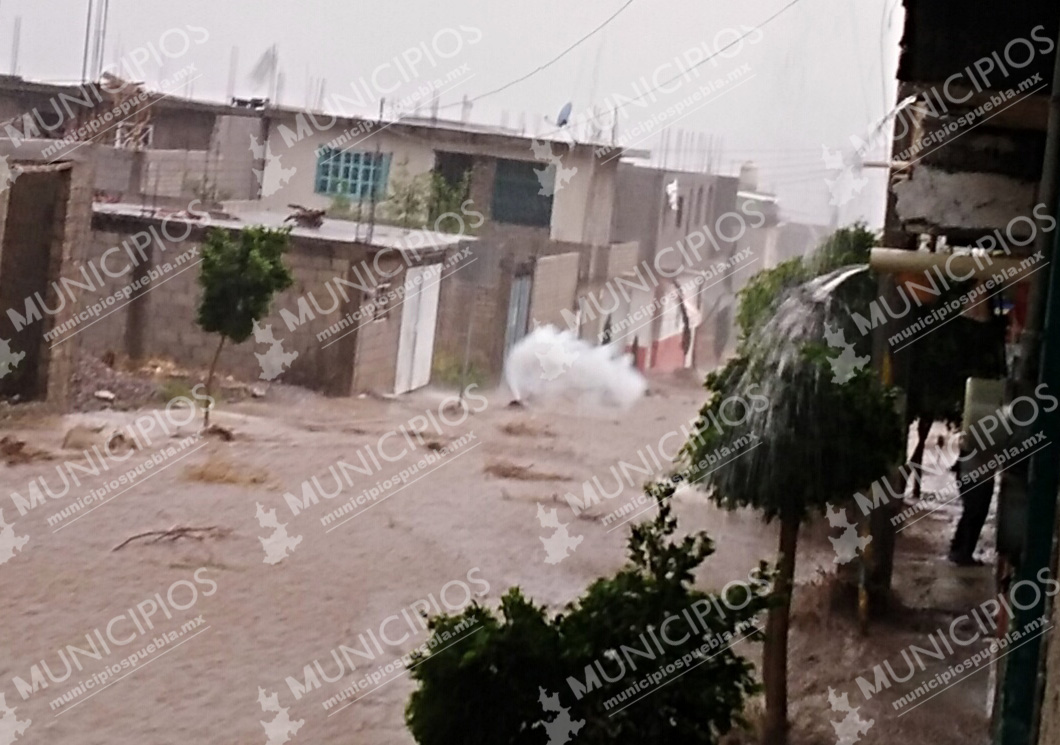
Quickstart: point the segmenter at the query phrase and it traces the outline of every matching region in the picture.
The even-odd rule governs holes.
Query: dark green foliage
[[[553,617],[513,588],[503,597],[499,614],[475,605],[459,616],[443,616],[430,620],[436,647],[410,671],[419,686],[409,700],[405,718],[414,738],[423,745],[466,745],[545,744],[550,738],[543,724],[564,715],[562,710],[545,711],[540,695],[555,696],[574,722],[584,722],[572,741],[585,745],[610,743],[716,743],[721,735],[737,724],[746,699],[756,691],[751,664],[724,643],[667,676],[664,681],[684,673],[678,681],[632,694],[621,702],[605,708],[606,701],[704,644],[701,624],[690,630],[687,620],[673,621],[667,635],[678,643],[655,651],[656,659],[633,657],[637,667],[612,684],[600,677],[601,687],[587,687],[587,667],[599,663],[615,678],[619,663],[604,656],[624,646],[644,650],[650,629],[658,631],[664,620],[698,607],[715,639],[759,639],[758,631],[745,625],[767,606],[767,586],[771,578],[763,564],[748,582],[731,588],[725,599],[693,588],[694,572],[715,549],[704,532],[673,540],[677,525],[669,504],[675,485],[668,481],[646,489],[659,503],[659,514],[652,522],[633,527],[628,546],[629,563],[616,576],[595,581],[581,598]],[[466,619],[476,619],[458,642],[451,642]],[[622,709],[644,693],[648,697]]]
[[[742,333],[737,356],[706,379],[708,398],[679,457],[687,477],[725,509],[749,507],[780,523],[775,606],[769,613],[762,668],[766,699],[762,738],[771,745],[787,741],[787,642],[799,525],[828,504],[849,502],[857,491],[877,480],[904,452],[905,436],[892,392],[880,384],[874,371],[863,366],[868,339],[851,336],[850,310],[868,309],[874,284],[867,272],[836,271],[843,267],[866,263],[875,238],[859,224],[836,232],[806,259],[790,261],[755,276],[741,293],[737,317]],[[742,414],[726,416],[725,405],[732,400],[743,401]],[[827,273],[833,275],[810,287],[804,284]],[[824,293],[824,282],[834,289]],[[846,278],[836,287],[830,283]]]
[[[203,246],[199,280],[202,290],[196,321],[204,331],[219,334],[235,343],[242,343],[252,334],[254,322],[267,315],[274,294],[291,286],[293,279],[282,259],[288,244],[289,229],[272,230],[262,227],[249,227],[238,232],[235,237],[227,230],[211,229]]]
[[[882,387],[872,369],[864,368],[842,383],[835,383],[828,363],[838,352],[822,343],[808,343],[795,353],[794,362],[781,372],[775,367],[774,346],[787,340],[763,340],[758,336],[771,320],[784,297],[798,285],[845,266],[867,262],[875,237],[860,224],[835,231],[814,253],[756,274],[741,292],[737,317],[744,333],[739,355],[707,377],[705,385],[710,395],[691,438],[681,453],[689,478],[726,508],[751,507],[762,511],[767,519],[787,516],[800,522],[829,502],[849,500],[857,490],[871,483],[903,455],[903,428],[896,411],[893,392]],[[835,292],[843,316],[859,311],[866,315],[875,281],[856,275]],[[747,398],[754,394],[765,407],[760,416],[745,417],[734,426],[722,426],[721,405],[729,397]],[[748,436],[755,445],[719,468],[706,462],[706,456],[725,446],[739,451]],[[867,339],[859,337],[848,327],[846,337],[859,355],[868,353]]]
[[[860,370],[844,383],[833,382],[828,361],[835,351],[824,345],[812,345],[803,350],[803,363],[787,368],[783,380],[771,384],[767,410],[763,416],[747,418],[733,426],[714,426],[722,420],[721,403],[727,397],[748,394],[747,380],[760,379],[776,371],[752,370],[747,357],[738,357],[708,376],[706,387],[711,396],[701,410],[693,435],[683,448],[680,456],[688,477],[726,509],[749,507],[760,511],[767,520],[786,517],[801,522],[830,503],[849,501],[854,493],[885,473],[887,467],[900,459],[904,443],[903,430],[895,405],[893,391],[884,389],[871,369]],[[706,456],[725,446],[740,453],[719,467],[706,463]],[[754,447],[740,447],[741,438],[751,437]]]
[[[443,232],[457,233],[467,229],[462,216],[462,206],[470,193],[470,179],[471,173],[469,169],[463,173],[461,179],[455,183],[451,183],[440,173],[432,171],[430,186],[430,210],[429,214],[433,229]]]
[[[849,227],[837,229],[812,253],[806,258],[810,276],[819,276],[841,267],[868,263],[872,247],[876,245],[876,236],[866,228],[865,224],[859,222]]]
[[[741,333],[741,341],[748,339],[767,322],[772,318],[778,302],[784,292],[810,279],[809,273],[801,257],[797,257],[771,268],[756,273],[738,293],[739,304],[735,319]]]
[[[795,258],[755,274],[738,294],[739,302],[736,321],[741,333],[741,340],[746,341],[772,318],[785,292],[813,278],[843,267],[868,263],[871,248],[876,244],[876,237],[860,222],[852,226],[836,230],[808,256]],[[854,279],[844,285],[842,298],[854,312],[868,313],[868,304],[875,292],[875,283],[866,277]]]

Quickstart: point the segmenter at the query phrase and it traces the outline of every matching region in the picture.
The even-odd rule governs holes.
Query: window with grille
[[[318,159],[315,184],[316,193],[336,196],[341,195],[354,199],[366,199],[374,197],[378,202],[386,198],[386,188],[391,155],[386,153],[350,150],[339,150],[332,148],[321,148],[318,152]]]
[[[497,222],[546,227],[550,226],[553,204],[552,189],[543,187],[546,183],[551,187],[554,177],[554,166],[541,163],[497,159],[496,170],[492,200],[492,218]]]

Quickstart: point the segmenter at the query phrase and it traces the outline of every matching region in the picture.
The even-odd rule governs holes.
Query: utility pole
[[[82,84],[87,82],[88,69],[89,49],[91,37],[92,22],[93,0],[87,0],[86,20],[81,80]]]
[[[13,33],[12,48],[11,75],[16,76],[19,74],[19,60],[20,46],[21,26],[22,20],[21,16],[16,16],[14,23]]]

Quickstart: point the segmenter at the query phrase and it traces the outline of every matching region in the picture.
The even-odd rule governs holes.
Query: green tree
[[[772,318],[785,292],[807,281],[842,267],[867,263],[872,248],[876,243],[876,237],[861,222],[836,230],[807,257],[797,257],[755,274],[738,293],[739,302],[736,320],[744,344]],[[872,282],[860,281],[851,286],[857,289],[856,294],[843,298],[852,310],[866,313],[875,287]]]
[[[230,231],[215,228],[210,230],[203,246],[199,280],[202,290],[196,321],[205,332],[219,334],[219,341],[210,365],[206,387],[210,395],[217,363],[226,339],[235,344],[242,343],[252,334],[255,322],[267,315],[274,295],[292,286],[293,278],[282,258],[288,247],[290,228],[273,230],[263,227],[247,227],[233,235]],[[205,412],[205,425],[209,423],[209,407]]]
[[[780,299],[786,291],[799,285],[811,278],[808,268],[800,256],[771,268],[755,273],[738,293],[738,304],[736,316],[736,323],[740,332],[740,339],[743,344],[772,318]]]
[[[787,718],[787,642],[799,525],[820,514],[831,504],[848,504],[856,492],[884,474],[900,453],[902,430],[891,392],[883,389],[871,371],[859,371],[845,383],[833,383],[827,348],[810,346],[803,350],[802,359],[779,373],[782,378],[765,387],[767,403],[761,414],[722,428],[714,423],[733,420],[722,404],[734,396],[749,400],[758,382],[778,372],[774,369],[756,369],[756,363],[745,356],[737,357],[720,370],[709,375],[705,384],[710,396],[681,455],[689,480],[725,509],[750,508],[761,512],[767,522],[777,520],[780,525],[775,591],[778,602],[768,615],[763,652],[763,675],[767,706],[764,741],[770,745],[784,742]],[[725,450],[739,454],[728,458],[722,466],[713,465]]]
[[[470,194],[470,170],[465,170],[458,181],[450,182],[439,172],[431,172],[430,201],[430,218],[435,224],[435,229],[445,232],[459,232],[462,226],[466,229],[460,217],[463,204]]]
[[[528,600],[514,587],[502,598],[499,614],[475,604],[457,616],[431,618],[430,652],[418,655],[410,676],[419,684],[408,702],[405,719],[416,741],[424,745],[463,745],[544,744],[551,738],[542,723],[566,715],[578,728],[575,740],[586,745],[621,743],[682,743],[711,745],[738,723],[747,698],[757,690],[750,663],[731,649],[734,640],[760,638],[751,620],[768,605],[769,570],[763,563],[746,583],[730,586],[723,596],[694,589],[693,574],[715,548],[704,532],[673,539],[676,523],[669,504],[675,485],[668,481],[647,487],[660,506],[656,519],[631,528],[627,566],[612,577],[599,579],[576,601],[554,617]],[[695,633],[675,622],[668,632],[675,644],[654,647],[654,658],[614,680],[573,693],[572,679],[587,684],[587,669],[599,662],[614,675],[619,650],[624,647],[646,649],[645,639],[671,617],[681,617],[695,607],[705,624]],[[611,700],[654,671],[683,659],[681,682],[652,689],[647,701],[632,703],[641,693],[622,697],[627,709]],[[700,657],[685,657],[703,645],[705,636],[725,643]],[[545,711],[543,696],[557,696],[556,704]]]
[[[408,174],[407,163],[400,164],[390,182],[389,193],[386,199],[381,205],[385,218],[407,229],[422,227],[426,224],[431,198],[431,173],[425,173],[413,175]]]
[[[787,727],[787,652],[791,594],[800,524],[834,505],[849,504],[855,492],[877,480],[901,456],[904,439],[893,391],[882,387],[872,369],[862,369],[838,381],[832,367],[837,352],[822,343],[823,331],[839,321],[827,312],[819,328],[811,322],[821,306],[798,302],[799,284],[848,264],[865,262],[875,238],[860,225],[835,232],[814,254],[756,274],[741,293],[737,318],[742,336],[735,359],[705,379],[708,398],[679,457],[689,480],[725,509],[750,508],[761,512],[766,521],[779,521],[779,540],[775,592],[777,601],[768,614],[763,651],[763,679],[766,697],[765,743],[772,745],[785,742]],[[867,305],[872,280],[857,275],[835,290],[836,303],[849,309]],[[725,406],[734,399],[745,402],[747,415],[735,419]],[[793,323],[806,334],[789,339]],[[718,453],[732,453],[718,466]]]

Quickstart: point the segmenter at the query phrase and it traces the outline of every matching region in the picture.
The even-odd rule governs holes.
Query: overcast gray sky
[[[576,113],[637,96],[660,82],[665,88],[621,109],[619,133],[633,133],[711,80],[738,71],[730,82],[658,126],[712,137],[722,152],[721,171],[735,175],[741,160],[759,163],[763,187],[776,189],[791,218],[827,222],[833,210],[821,145],[850,153],[852,136],[864,138],[895,101],[894,75],[903,14],[899,0],[801,0],[739,46],[700,68],[701,76],[664,84],[680,72],[675,59],[695,59],[695,48],[712,51],[779,11],[789,0],[636,0],[611,23],[543,72],[475,103],[471,119],[499,124],[504,110],[513,124],[523,116],[542,124],[570,100]],[[267,94],[267,84],[256,85],[247,77],[252,66],[273,43],[278,45],[279,66],[285,77],[283,104],[304,105],[310,79],[327,78],[327,94],[351,93],[351,85],[372,88],[371,75],[382,66],[379,88],[401,85],[389,99],[411,95],[418,86],[452,75],[440,98],[443,106],[493,90],[546,62],[612,15],[626,0],[540,0],[531,4],[475,0],[407,0],[385,3],[303,0],[292,4],[261,0],[111,0],[105,62],[146,56],[145,76],[150,85],[194,63],[193,96],[220,100],[226,95],[232,46],[239,47],[238,95]],[[87,0],[0,0],[0,71],[10,71],[14,18],[23,19],[18,72],[29,79],[68,81],[80,78]],[[841,223],[861,218],[879,226],[884,206],[883,171],[869,171],[869,183],[839,210]],[[204,28],[206,32],[186,30],[192,48],[161,66],[149,46],[157,48],[168,29]],[[420,62],[415,76],[395,61],[414,47],[452,57]],[[180,36],[171,31],[166,38],[171,51],[179,51]],[[884,155],[882,139],[868,154],[878,158]],[[657,131],[638,146],[658,146]]]

